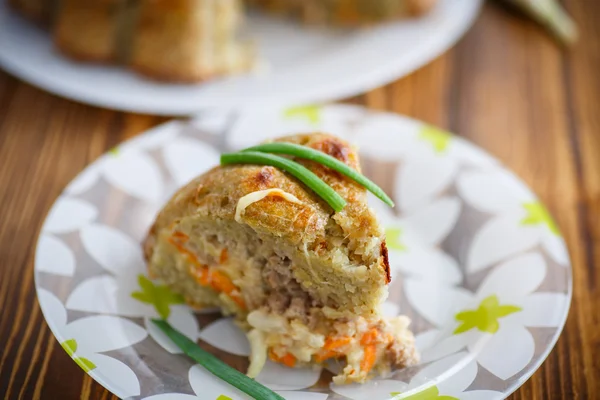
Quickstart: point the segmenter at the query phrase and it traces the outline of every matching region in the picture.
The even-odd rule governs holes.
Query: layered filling
[[[363,382],[369,376],[413,364],[416,360],[413,337],[408,328],[409,320],[404,317],[384,319],[377,311],[387,293],[381,271],[372,271],[379,266],[378,238],[371,238],[362,247],[346,242],[334,221],[326,230],[326,237],[307,243],[292,244],[273,235],[261,234],[243,223],[244,211],[254,202],[241,198],[235,220],[222,220],[199,215],[188,216],[176,221],[157,235],[149,271],[183,295],[193,307],[219,306],[224,314],[234,315],[239,326],[247,332],[252,351],[249,375],[256,377],[267,358],[291,367],[336,360],[345,364],[341,373],[334,379],[336,383]],[[275,195],[281,201],[297,201],[273,190],[250,197],[256,201]],[[359,252],[350,249],[361,247]]]
[[[343,371],[333,379],[335,383],[364,382],[370,374],[384,374],[395,368],[403,367],[416,361],[414,350],[414,339],[408,328],[410,321],[402,316],[386,319],[377,316],[369,319],[363,317],[334,319],[329,319],[320,314],[318,310],[310,310],[307,324],[305,318],[290,318],[288,311],[281,315],[271,312],[266,308],[252,311],[246,319],[252,330],[248,334],[252,347],[252,354],[249,375],[254,376],[261,370],[266,354],[272,360],[291,367],[313,363],[322,364],[333,360],[344,363]]]

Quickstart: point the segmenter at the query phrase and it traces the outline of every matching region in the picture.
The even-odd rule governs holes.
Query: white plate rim
[[[359,94],[388,83],[412,72],[436,58],[457,42],[472,25],[479,12],[483,0],[470,0],[463,12],[457,13],[460,18],[449,27],[448,31],[431,36],[425,45],[415,46],[414,50],[400,57],[391,58],[389,62],[381,65],[376,69],[348,81],[333,82],[321,81],[319,85],[303,85],[303,90],[297,93],[273,94],[252,100],[253,105],[275,106],[327,102]],[[116,110],[161,115],[189,115],[207,107],[246,107],[250,99],[246,96],[222,98],[207,98],[201,95],[195,97],[193,102],[184,102],[172,97],[169,102],[147,98],[143,101],[134,97],[117,97],[113,94],[95,90],[88,90],[75,82],[63,79],[57,80],[52,76],[46,74],[37,66],[28,65],[12,59],[11,53],[3,52],[0,45],[0,64],[7,72],[40,88],[72,100]],[[0,21],[9,12],[5,4],[0,0]],[[453,7],[451,3],[460,4],[461,0],[444,0]],[[99,66],[81,66],[77,69],[94,68],[103,68]],[[32,30],[39,29],[32,25],[27,28]]]

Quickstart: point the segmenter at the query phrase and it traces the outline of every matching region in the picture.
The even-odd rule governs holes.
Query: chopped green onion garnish
[[[244,152],[221,154],[221,165],[232,164],[245,164],[268,165],[276,167],[289,173],[306,185],[324,200],[337,212],[341,211],[347,203],[338,193],[312,172],[300,164],[296,162],[280,156],[264,153],[252,151],[244,151]]]
[[[153,319],[153,321],[185,354],[197,362],[207,370],[219,378],[252,397],[256,399],[273,400],[285,400],[284,398],[266,387],[226,364],[216,357],[204,350],[191,340],[176,330],[165,320]]]
[[[253,151],[291,155],[299,158],[308,159],[319,163],[345,175],[363,186],[373,194],[391,207],[394,207],[394,202],[380,187],[366,177],[344,163],[333,157],[327,154],[309,147],[291,143],[277,142],[257,145],[241,151]]]

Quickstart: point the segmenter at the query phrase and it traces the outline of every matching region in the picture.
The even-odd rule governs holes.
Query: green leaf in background
[[[517,6],[540,24],[544,26],[561,44],[569,45],[576,41],[578,37],[578,30],[575,23],[562,7],[557,0],[504,0]]]
[[[170,305],[184,304],[184,299],[182,296],[171,291],[171,289],[164,285],[156,285],[144,275],[138,275],[138,283],[141,289],[141,291],[134,292],[130,295],[135,299],[142,302],[153,305],[160,317],[166,319],[170,316]]]

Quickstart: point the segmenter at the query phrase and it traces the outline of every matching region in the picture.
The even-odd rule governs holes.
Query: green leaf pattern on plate
[[[284,116],[289,119],[296,118],[302,118],[307,120],[313,124],[318,124],[321,120],[321,107],[316,105],[308,105],[304,106],[301,106],[289,108],[284,111]]]
[[[77,343],[75,339],[70,339],[61,343],[61,345],[66,352],[86,373],[96,368],[95,364],[86,358],[76,356],[75,354],[77,350]]]
[[[422,391],[406,397],[400,397],[402,392],[392,392],[391,395],[394,396],[394,399],[411,400],[460,400],[455,397],[443,395],[440,395],[437,386],[432,386]]]
[[[523,206],[527,212],[527,215],[521,222],[522,225],[546,225],[553,234],[557,236],[561,236],[561,234],[557,224],[546,208],[541,202],[537,202],[523,204]]]
[[[86,358],[82,357],[74,357],[73,359],[86,373],[96,368],[96,365]]]
[[[387,228],[386,231],[386,244],[388,248],[399,251],[406,251],[407,249],[406,245],[401,241],[402,232],[400,228]]]
[[[135,299],[142,302],[153,305],[161,318],[166,319],[170,316],[170,305],[184,304],[184,300],[182,296],[173,292],[166,285],[156,285],[144,275],[138,275],[138,283],[142,291],[137,291],[132,293],[131,296]]]
[[[450,143],[452,139],[452,135],[445,131],[435,127],[431,126],[424,126],[419,135],[419,139],[429,142],[437,154],[442,154],[446,152]]]
[[[454,334],[462,333],[470,330],[476,328],[482,332],[495,333],[498,331],[499,327],[498,319],[523,310],[522,308],[512,305],[500,305],[496,295],[491,295],[484,299],[476,310],[467,310],[460,312],[455,316],[456,320],[462,323],[454,332]]]
[[[73,356],[77,349],[77,344],[75,340],[76,339],[70,339],[61,343],[61,345],[65,351],[66,351],[69,356],[73,357]]]

